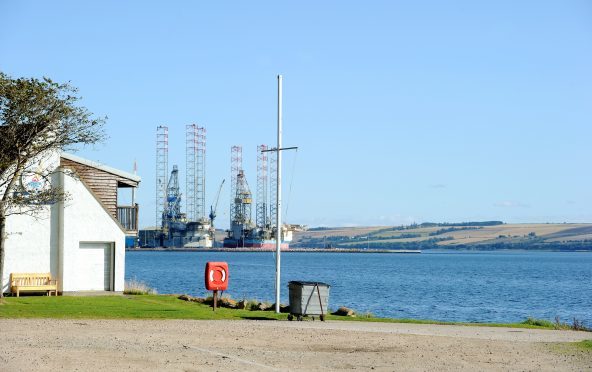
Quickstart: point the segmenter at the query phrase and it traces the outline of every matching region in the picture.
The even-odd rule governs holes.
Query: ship
[[[229,229],[227,237],[223,240],[223,246],[226,248],[254,248],[264,250],[271,250],[276,249],[275,229],[262,229],[258,228],[244,229],[242,225],[238,224],[232,226],[232,229]],[[289,244],[292,240],[292,231],[289,226],[284,226],[282,236],[281,249],[284,250],[289,249]],[[273,234],[269,234],[271,230]]]

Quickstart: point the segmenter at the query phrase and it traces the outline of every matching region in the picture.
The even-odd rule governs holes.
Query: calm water
[[[326,282],[331,285],[330,309],[344,305],[355,309],[359,312],[370,312],[376,316],[475,322],[519,322],[529,316],[552,320],[557,316],[570,321],[575,317],[585,322],[587,326],[592,326],[592,253],[506,252],[483,253],[362,254],[347,253],[282,253],[282,303],[288,303],[287,283],[291,280],[305,280]],[[274,302],[275,260],[273,253],[179,252],[126,252],[126,277],[144,281],[162,293],[182,293],[205,296],[203,273],[206,261],[225,261],[229,263],[230,278],[228,294],[237,299],[245,298]]]

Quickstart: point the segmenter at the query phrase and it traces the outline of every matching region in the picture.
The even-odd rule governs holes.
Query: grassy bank
[[[285,320],[288,314],[276,314],[271,311],[261,311],[239,310],[220,308],[214,312],[208,305],[180,300],[176,296],[162,295],[149,295],[139,296],[125,295],[123,296],[74,297],[54,297],[36,296],[16,298],[12,297],[6,298],[0,305],[0,318],[32,318],[115,319],[194,319],[198,320],[219,319],[270,319]],[[327,320],[340,320],[374,322],[429,324],[437,324],[502,327],[545,329],[555,329],[553,323],[549,322],[497,323],[460,323],[410,319],[398,319],[367,317],[363,315],[356,317],[349,317],[328,315]]]
[[[556,354],[569,356],[582,355],[587,355],[592,354],[592,340],[582,340],[584,341],[574,342],[553,343],[547,345],[550,351]]]
[[[259,312],[244,310],[234,310],[219,308],[215,312],[207,305],[193,303],[180,300],[174,296],[160,295],[129,296],[68,297],[33,297],[5,298],[4,304],[0,306],[0,318],[68,318],[125,319],[241,319],[259,317],[263,317],[271,319],[285,319],[285,314],[277,315],[271,312]]]

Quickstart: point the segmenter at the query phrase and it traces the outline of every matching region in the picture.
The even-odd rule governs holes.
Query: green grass
[[[457,322],[448,322],[433,320],[416,319],[396,318],[385,318],[365,317],[363,314],[356,317],[333,316],[329,314],[328,319],[331,320],[339,320],[356,321],[367,322],[390,323],[419,324],[451,325],[487,327],[508,327],[513,328],[536,329],[555,329],[554,326],[548,326],[528,324],[523,322],[521,323],[479,323]]]
[[[287,315],[270,312],[239,310],[232,310],[219,307],[215,312],[207,305],[180,300],[173,296],[159,295],[143,295],[141,296],[108,296],[86,297],[33,297],[5,298],[4,304],[0,306],[0,318],[72,318],[76,319],[85,318],[110,319],[234,319],[257,318],[282,319]]]
[[[577,347],[592,352],[592,340],[583,340],[583,341],[576,343]]]
[[[585,340],[577,342],[571,342],[553,343],[547,345],[548,349],[554,353],[561,355],[570,356],[574,356],[578,354],[592,354],[592,340]]]
[[[276,314],[272,311],[235,310],[223,308],[219,308],[215,312],[208,305],[180,300],[176,296],[162,295],[144,295],[140,296],[125,295],[121,296],[73,297],[49,297],[43,296],[17,297],[9,297],[0,302],[0,318],[32,318],[113,319],[254,319],[284,320],[287,318],[287,314]],[[428,320],[379,318],[362,314],[357,317],[348,317],[328,315],[326,320],[339,320],[390,323],[432,324],[521,328],[554,329],[555,325],[551,322],[530,320],[520,323],[474,323],[444,322]]]
[[[557,325],[550,321],[541,319],[537,319],[529,317],[521,324],[523,324],[535,326],[539,326],[545,328],[557,328]]]
[[[585,326],[583,322],[575,318],[573,319],[573,323],[571,324],[561,321],[558,316],[554,322],[542,319],[538,319],[529,317],[521,324],[524,324],[559,330],[567,330],[588,331],[592,331],[592,330]]]

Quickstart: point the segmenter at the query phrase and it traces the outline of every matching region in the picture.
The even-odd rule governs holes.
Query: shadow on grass
[[[277,320],[277,319],[269,317],[255,316],[241,316],[242,319],[251,320]]]

